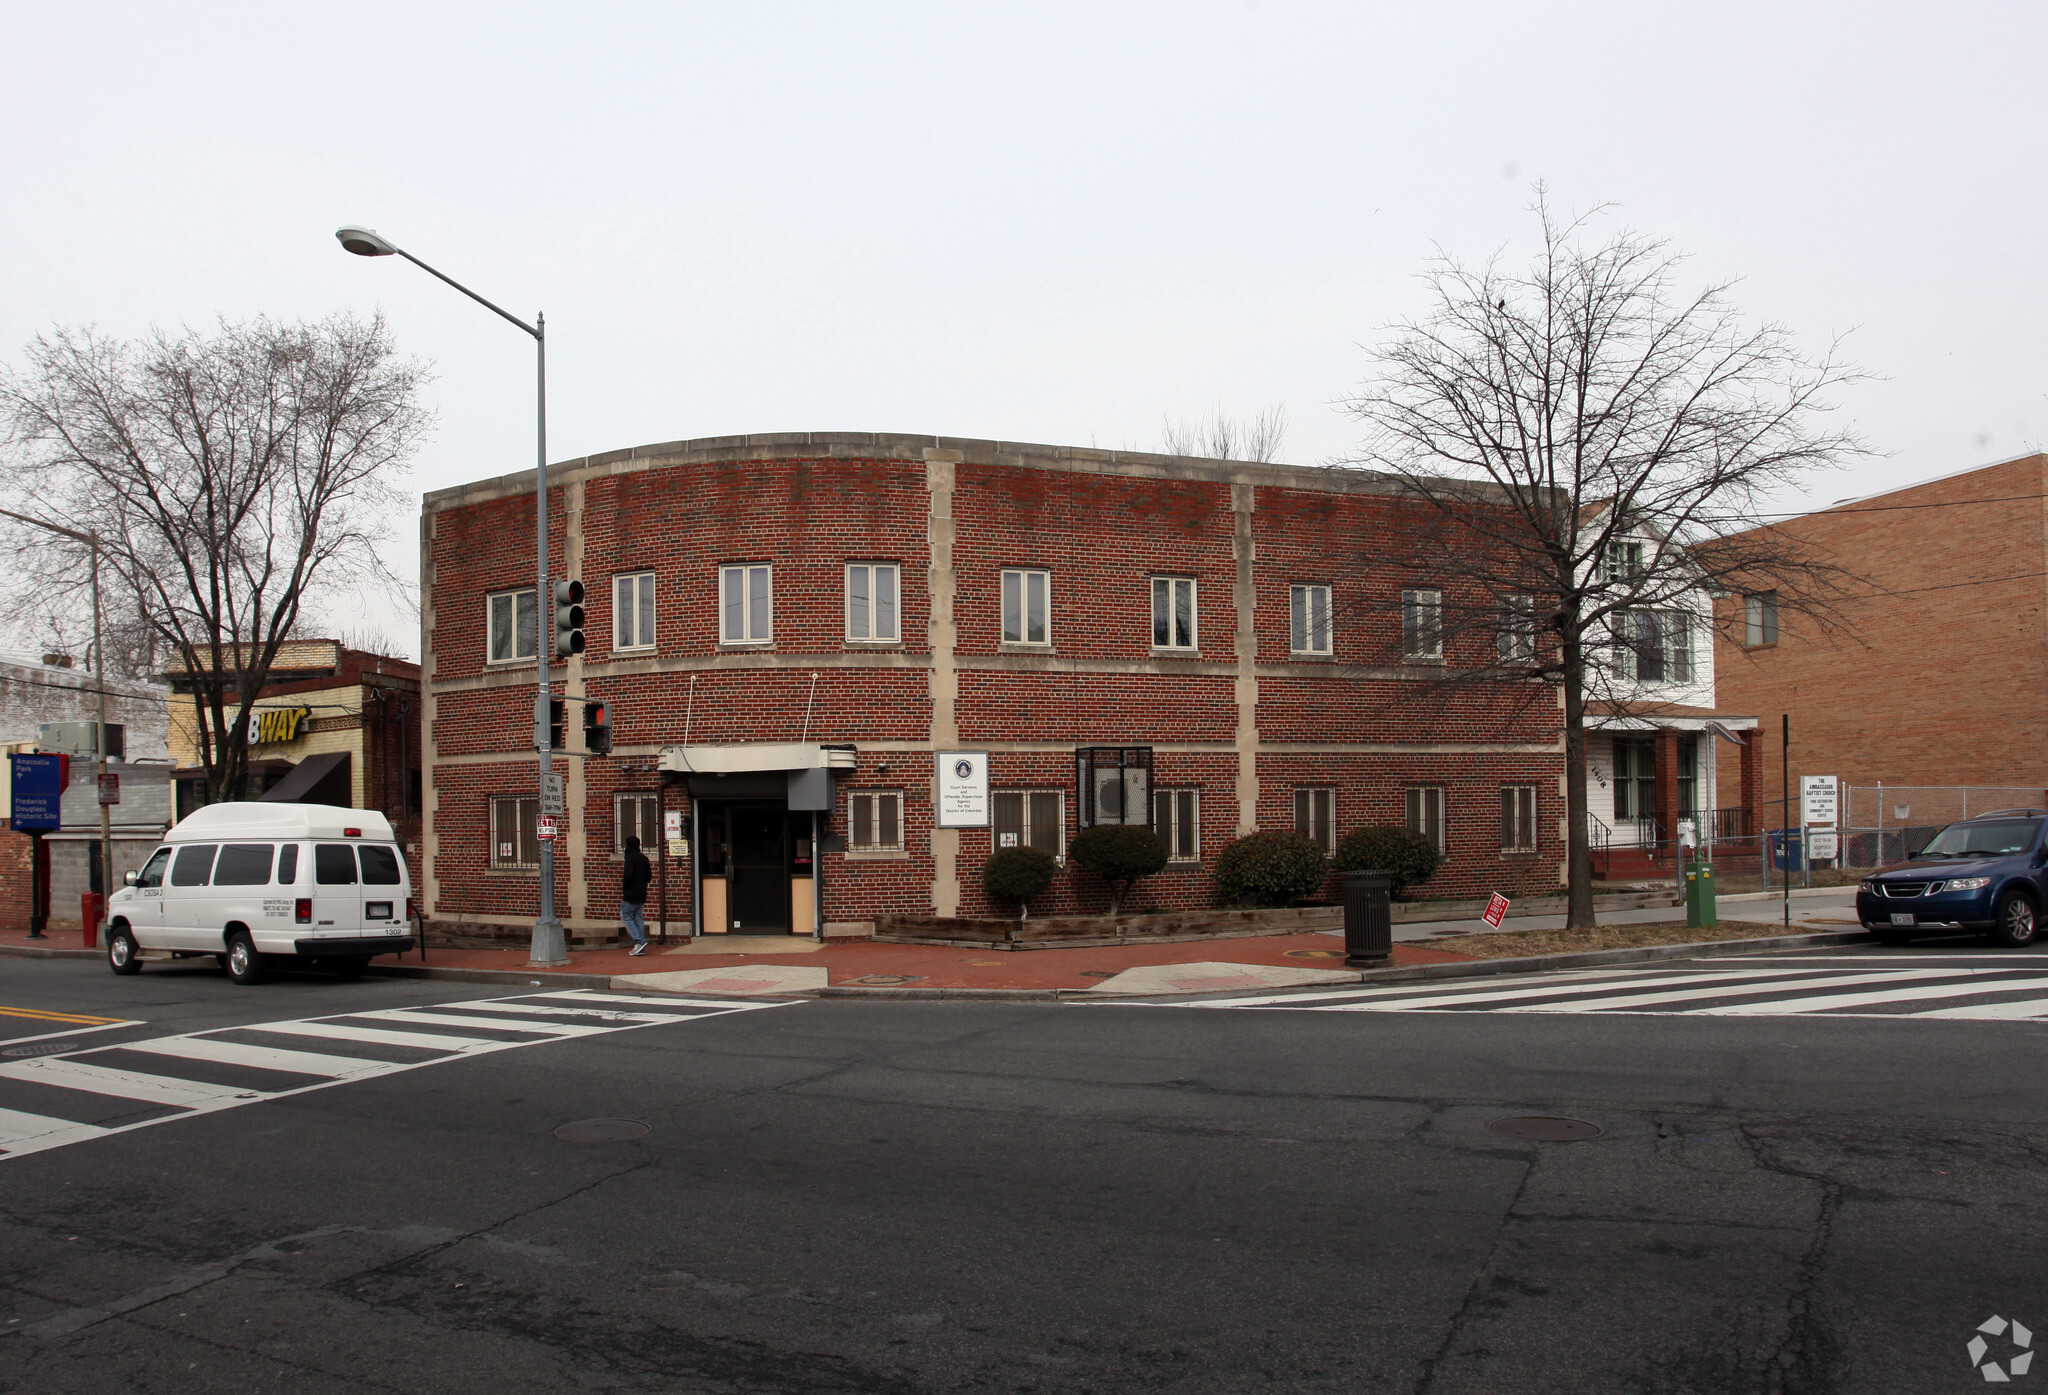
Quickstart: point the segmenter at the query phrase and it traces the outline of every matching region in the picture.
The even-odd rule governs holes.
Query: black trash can
[[[1391,956],[1392,944],[1390,893],[1392,874],[1386,870],[1360,870],[1343,872],[1344,917],[1347,967],[1375,967],[1383,965]]]

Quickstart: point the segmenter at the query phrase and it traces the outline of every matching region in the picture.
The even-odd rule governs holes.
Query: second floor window
[[[1535,597],[1526,595],[1511,595],[1500,598],[1498,611],[1497,647],[1499,660],[1503,663],[1525,663],[1533,661],[1536,655]]]
[[[1744,599],[1745,643],[1752,646],[1778,643],[1779,616],[1778,593],[1774,590],[1747,595]]]
[[[857,563],[847,566],[846,638],[853,641],[893,642],[899,639],[898,616],[898,592],[899,570],[895,564]]]
[[[653,648],[655,644],[654,572],[642,572],[617,576],[614,582],[614,650]]]
[[[495,664],[535,659],[537,651],[537,618],[534,589],[496,593],[488,597],[488,662]]]
[[[1048,610],[1049,573],[1036,570],[1005,569],[1001,574],[1002,639],[1004,643],[1048,644],[1047,614]]]
[[[728,644],[764,643],[772,640],[772,571],[769,565],[734,565],[722,568],[721,641]]]
[[[1435,660],[1443,657],[1441,592],[1434,589],[1408,589],[1402,591],[1402,654],[1405,659]]]
[[[1290,650],[1295,653],[1310,654],[1329,654],[1331,650],[1331,589],[1324,585],[1295,585],[1290,588]]]
[[[1196,583],[1193,578],[1171,577],[1153,577],[1152,582],[1152,643],[1155,648],[1191,649],[1197,648],[1196,611]]]
[[[1684,611],[1624,611],[1616,617],[1616,673],[1641,683],[1690,683],[1694,675],[1691,615]]]
[[[1617,541],[1606,544],[1604,560],[1604,578],[1610,582],[1624,582],[1641,576],[1643,569],[1644,544],[1639,541]]]

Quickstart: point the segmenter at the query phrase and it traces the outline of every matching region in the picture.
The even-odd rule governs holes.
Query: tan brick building
[[[1719,603],[1716,648],[1720,702],[1759,717],[1765,740],[1759,792],[1767,825],[1778,822],[1781,796],[1780,721],[1789,714],[1791,778],[1824,773],[1856,787],[1992,786],[2048,798],[2048,456],[2037,453],[1840,504],[1772,527],[1817,546],[1826,558],[1853,575],[1843,633],[1834,634],[1778,605],[1775,595],[1729,596]],[[1734,753],[1723,750],[1722,779],[1730,778]],[[1901,816],[1923,822],[1931,809]]]

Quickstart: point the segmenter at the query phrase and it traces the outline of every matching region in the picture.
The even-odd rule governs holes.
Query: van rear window
[[[354,885],[357,881],[355,850],[352,846],[343,844],[320,844],[315,846],[315,882],[320,885]]]
[[[171,884],[175,886],[205,886],[208,882],[218,845],[188,845],[178,850],[172,867]]]
[[[250,886],[267,885],[270,880],[273,844],[223,844],[214,869],[213,884],[219,886]]]
[[[402,880],[398,859],[391,848],[373,845],[363,845],[358,848],[361,864],[363,883],[371,885],[399,885]]]

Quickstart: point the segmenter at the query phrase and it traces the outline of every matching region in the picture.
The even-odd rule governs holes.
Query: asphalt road
[[[1884,1392],[1982,1389],[1966,1343],[1992,1314],[2048,1331],[2042,1023],[1913,1017],[1201,1010],[1157,1006],[824,1001],[665,1021],[427,1064],[378,1046],[392,1072],[272,1099],[278,1078],[218,1060],[189,1067],[196,1089],[242,1091],[205,1113],[113,1100],[90,1123],[117,1131],[0,1160],[0,1390],[28,1392],[840,1392],[893,1395],[946,1391]],[[118,979],[91,963],[0,960],[0,1008],[141,1020],[90,1034],[55,1019],[0,1016],[0,1047],[51,1032],[130,1072],[164,1036],[506,997],[504,987],[298,978],[238,989],[207,964]],[[1487,1125],[1533,1114],[1572,1116],[1605,1130],[1588,1142],[1519,1142]],[[557,1126],[606,1116],[651,1126],[633,1142],[565,1143]],[[49,1089],[12,1075],[0,1081],[0,1125],[51,1108]],[[1920,966],[2036,967],[1933,945],[1914,952]],[[322,1051],[319,1039],[242,1031],[229,1037]],[[1852,970],[1900,963],[1852,950],[1832,962]],[[2018,1354],[2006,1328],[1985,1359]],[[1728,973],[1725,960],[1657,971]]]

